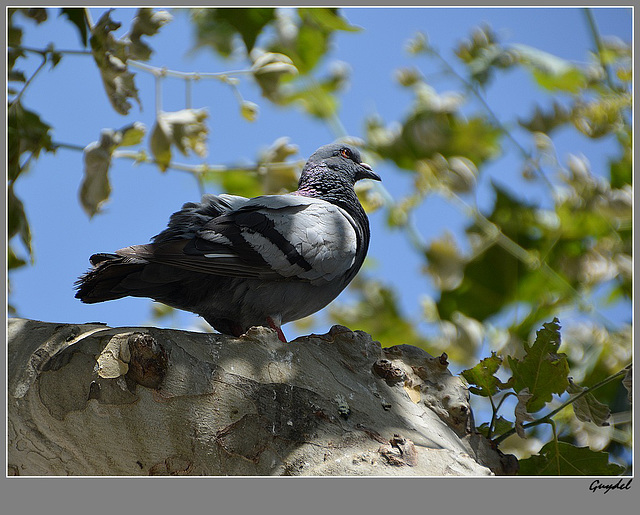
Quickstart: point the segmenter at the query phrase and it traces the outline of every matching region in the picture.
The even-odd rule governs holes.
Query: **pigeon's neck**
[[[342,183],[333,183],[324,181],[319,183],[307,182],[300,184],[298,189],[295,194],[307,197],[317,198],[329,202],[342,208],[359,219],[366,218],[365,213],[354,190],[353,186]]]

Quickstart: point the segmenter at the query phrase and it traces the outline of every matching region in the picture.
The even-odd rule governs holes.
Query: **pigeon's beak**
[[[370,179],[378,181],[382,181],[381,180],[380,176],[373,171],[370,165],[364,162],[359,164],[359,169],[355,180],[366,179]]]

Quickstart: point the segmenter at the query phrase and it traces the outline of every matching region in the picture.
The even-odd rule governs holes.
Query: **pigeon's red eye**
[[[340,150],[340,152],[343,157],[349,159],[351,158],[351,153],[348,149],[344,148]]]

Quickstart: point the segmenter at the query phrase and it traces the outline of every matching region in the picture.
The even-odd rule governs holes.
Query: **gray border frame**
[[[220,513],[226,515],[232,513],[250,514],[255,513],[304,514],[361,513],[462,514],[476,511],[522,515],[544,513],[581,514],[630,513],[633,501],[640,502],[640,482],[632,483],[629,490],[604,493],[588,491],[593,478],[396,478],[91,478],[8,478],[0,477],[0,510],[11,515],[47,513],[74,515],[79,514],[126,513],[139,514]],[[467,7],[560,7],[551,2],[538,2],[520,6],[498,0],[487,4],[459,0],[454,6]],[[634,7],[634,3],[623,2],[612,4],[570,1],[563,2],[562,7]],[[318,2],[240,2],[232,0],[223,4],[249,6],[268,5],[297,6],[305,4],[319,6]],[[351,1],[334,4],[343,7],[384,6],[398,7],[376,0],[360,3]],[[429,6],[450,7],[441,2],[434,3],[405,0],[401,6]],[[6,352],[2,374],[2,394],[6,400]],[[6,44],[6,4],[3,4],[3,40]],[[6,240],[6,193],[3,202],[4,236]],[[34,4],[15,1],[10,6],[34,6]],[[133,7],[116,0],[108,6]],[[2,438],[6,469],[6,431]],[[6,129],[2,154],[6,162]],[[139,2],[135,5],[161,6],[148,2]],[[6,101],[2,106],[3,117],[6,121]],[[639,11],[634,9],[634,29]],[[638,436],[637,423],[634,428],[635,443]],[[79,5],[86,6],[95,3],[90,0]],[[608,483],[617,481],[610,478],[602,478]],[[174,3],[167,6],[184,7]],[[4,330],[6,342],[6,320]]]

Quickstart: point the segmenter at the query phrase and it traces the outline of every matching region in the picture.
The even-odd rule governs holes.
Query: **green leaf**
[[[24,153],[28,152],[32,154],[34,158],[38,157],[41,151],[45,151],[50,152],[54,151],[50,133],[52,127],[41,120],[38,114],[28,110],[23,107],[19,101],[11,105],[8,111],[8,176],[9,180],[15,180],[24,169],[24,165],[21,165],[21,157]]]
[[[232,53],[234,48],[233,44],[236,36],[236,32],[233,26],[226,22],[219,20],[216,14],[216,9],[199,8],[201,9],[191,9],[191,15],[196,31],[196,47],[209,46],[217,52],[223,57],[228,58]]]
[[[587,422],[592,422],[598,426],[608,426],[611,412],[608,406],[598,401],[592,393],[588,393],[572,403],[572,406],[576,416],[579,420]],[[569,379],[569,385],[566,391],[572,395],[578,394],[589,389],[578,385]]]
[[[528,412],[535,413],[544,407],[546,403],[551,402],[553,393],[560,395],[565,392],[569,385],[568,378],[569,369],[566,355],[556,353],[561,341],[559,320],[555,317],[552,322],[543,324],[543,328],[536,333],[536,340],[530,348],[525,344],[526,356],[522,359],[515,359],[510,356],[508,358],[513,377],[513,388],[518,393],[527,387],[532,396],[526,405]]]
[[[357,32],[362,30],[362,28],[352,25],[344,18],[339,13],[337,9],[333,8],[299,8],[298,11],[301,18],[309,17],[325,30],[333,31],[340,30],[342,31]]]
[[[509,431],[513,428],[513,422],[506,419],[501,416],[499,416],[495,421],[493,430],[491,436],[489,433],[489,423],[483,423],[475,429],[487,438],[491,438],[494,435],[499,435],[505,433]]]
[[[289,56],[301,74],[308,74],[318,65],[329,50],[332,37],[335,30],[348,30],[352,31],[353,27],[340,17],[336,9],[300,8],[296,11],[300,19],[294,21],[292,17],[287,20],[290,26],[289,32],[294,35],[274,40],[268,48],[269,51],[281,53]]]
[[[433,159],[439,154],[446,159],[455,158],[467,158],[478,168],[486,161],[497,156],[500,150],[501,131],[482,117],[464,117],[460,115],[454,102],[455,111],[451,111],[450,102],[439,102],[440,106],[426,103],[426,99],[421,98],[410,115],[402,124],[400,131],[387,130],[383,136],[379,125],[370,123],[368,136],[372,149],[382,157],[392,160],[400,167],[414,172],[420,160]],[[374,131],[378,131],[379,135],[375,137]]]
[[[7,266],[8,270],[19,268],[26,265],[26,261],[16,255],[14,250],[11,245],[7,245]]]
[[[532,133],[540,132],[549,135],[555,129],[569,122],[570,120],[570,110],[554,99],[550,110],[545,110],[537,105],[533,113],[528,120],[522,119],[518,120],[519,125],[525,128]]]
[[[453,234],[447,231],[442,237],[432,240],[425,252],[425,256],[428,262],[427,270],[431,276],[436,286],[442,291],[452,290],[458,287],[461,283],[463,279],[466,260],[457,247]]]
[[[19,82],[26,82],[26,78],[23,71],[18,70],[10,70],[8,73],[7,79],[8,81]]]
[[[558,57],[535,48],[525,45],[518,44],[513,46],[519,61],[529,69],[540,86],[551,91],[566,91],[572,93],[576,93],[586,86],[586,77],[582,71],[568,62]]]
[[[241,167],[228,169],[221,173],[213,173],[208,175],[207,179],[221,185],[225,191],[233,194],[251,197],[267,194],[279,194],[294,191],[297,185],[300,171],[303,164],[303,161],[291,162],[286,160],[298,152],[297,146],[291,144],[286,136],[277,139],[273,144],[260,152],[256,161],[258,173],[253,169],[246,169]]]
[[[172,157],[172,147],[177,148],[184,156],[191,152],[199,156],[204,157],[207,151],[206,142],[208,131],[205,121],[208,116],[207,109],[184,109],[176,112],[162,112],[158,113],[155,124],[152,130],[150,140],[150,149],[160,169],[164,171],[168,168]]]
[[[300,106],[309,114],[314,117],[322,119],[329,119],[337,113],[339,104],[335,95],[333,94],[335,90],[334,84],[330,81],[315,82],[310,85],[306,85],[293,92],[281,96],[280,99],[282,104],[296,104]]]
[[[47,10],[43,8],[23,8],[19,9],[24,15],[32,19],[38,24],[40,24],[47,20],[48,17]]]
[[[241,111],[242,117],[246,120],[250,122],[256,122],[259,112],[259,106],[253,102],[247,101],[243,101],[241,104]]]
[[[295,52],[291,56],[296,66],[302,74],[308,73],[318,64],[321,59],[327,52],[330,39],[330,33],[320,29],[314,24],[307,23],[303,23],[298,32],[298,36],[296,42]]]
[[[281,102],[281,94],[280,90],[281,82],[298,74],[297,68],[293,65],[293,61],[286,55],[277,53],[267,52],[257,57],[254,62],[251,69],[255,79],[262,91],[263,96],[276,103]]]
[[[117,132],[118,136],[117,145],[118,147],[129,146],[133,146],[141,143],[146,132],[146,127],[141,122],[135,122],[124,127]]]
[[[539,85],[550,91],[565,91],[573,93],[576,93],[585,87],[585,78],[583,73],[575,67],[559,74],[551,74],[545,71],[537,70],[533,70],[533,75]]]
[[[87,17],[87,13],[85,8],[61,8],[61,16],[63,15],[67,17],[69,21],[73,23],[78,30],[82,44],[85,48],[87,46],[89,25]]]
[[[512,52],[502,47],[492,29],[487,25],[482,26],[474,28],[470,39],[463,41],[457,49],[456,54],[467,66],[471,80],[478,83],[481,86],[485,86],[489,81],[495,68],[500,69],[508,68],[516,62]]]
[[[131,30],[129,34],[130,43],[128,51],[129,53],[129,58],[139,60],[149,60],[153,50],[146,43],[141,40],[142,36],[152,36],[156,34],[163,25],[170,22],[173,18],[169,12],[163,10],[155,11],[149,8],[139,8],[137,15],[133,20]]]
[[[90,218],[99,213],[103,204],[108,200],[111,190],[108,172],[110,168],[113,149],[115,148],[114,131],[110,130],[103,130],[99,141],[89,144],[84,150],[83,160],[84,164],[84,172],[79,194],[81,204],[87,214]]]
[[[454,289],[442,292],[438,304],[439,315],[444,319],[449,319],[457,310],[482,322],[516,302],[523,303],[523,307],[531,306],[531,318],[526,318],[524,324],[514,329],[519,337],[526,337],[539,321],[553,314],[558,302],[568,300],[567,280],[562,275],[550,276],[538,266],[536,256],[547,255],[546,262],[556,270],[561,263],[566,263],[569,243],[581,245],[580,241],[567,242],[563,239],[559,240],[556,226],[548,224],[534,206],[515,197],[497,184],[493,184],[496,198],[493,210],[486,218],[507,238],[528,253],[524,256],[515,253],[507,246],[497,244],[496,239],[499,233],[492,233],[490,229],[475,223],[466,230],[477,251],[464,267],[462,282]],[[602,224],[602,217],[591,211],[593,217],[598,217]]]
[[[427,52],[430,48],[428,37],[424,32],[418,31],[407,42],[405,46],[407,52],[411,55],[422,54]]]
[[[427,347],[427,341],[415,328],[415,323],[404,316],[398,303],[396,292],[391,288],[376,280],[365,278],[361,272],[350,285],[348,291],[357,297],[353,302],[334,302],[329,307],[329,314],[332,322],[349,327],[356,327],[370,334],[375,334],[377,339],[384,346],[395,345],[399,343],[405,343],[423,348]]]
[[[462,371],[461,374],[471,385],[476,385],[470,387],[469,391],[474,394],[486,397],[495,395],[498,391],[509,387],[509,384],[503,382],[494,375],[501,366],[502,359],[493,352],[491,356],[482,360],[473,368]]]
[[[129,46],[125,41],[116,40],[111,33],[119,28],[121,24],[110,19],[111,9],[100,18],[91,31],[90,41],[92,54],[99,69],[108,98],[112,106],[119,114],[126,115],[132,106],[128,99],[133,99],[140,105],[137,89],[134,82],[134,75],[128,71],[126,62],[129,54]]]
[[[108,200],[111,190],[110,182],[108,174],[114,150],[119,147],[135,145],[140,143],[146,131],[145,127],[142,123],[136,122],[118,130],[108,129],[102,129],[99,141],[90,144],[85,147],[83,156],[84,172],[79,194],[81,203],[86,213],[91,217],[100,212],[102,205]]]
[[[230,169],[212,176],[215,181],[223,187],[224,191],[234,194],[251,198],[264,194],[260,179],[255,171],[240,169]]]
[[[267,25],[275,20],[275,8],[208,8],[204,9],[193,9],[192,14],[196,29],[197,46],[210,46],[224,57],[229,57],[233,51],[233,43],[236,36],[241,38],[248,54],[252,51],[257,39]]]
[[[584,476],[619,475],[623,473],[625,469],[617,464],[609,463],[609,453],[593,451],[587,447],[577,447],[567,443],[554,440],[542,447],[538,455],[519,461],[520,468],[519,475],[524,476]]]
[[[22,201],[15,195],[13,188],[13,182],[8,186],[7,195],[7,228],[9,240],[18,234],[33,260],[31,241],[32,239],[30,229]]]
[[[620,132],[620,128],[627,125],[626,116],[630,112],[632,105],[632,96],[630,92],[615,92],[597,97],[588,101],[582,101],[576,102],[571,114],[571,119],[575,127],[581,132],[587,136],[595,139]]]
[[[503,434],[512,429],[514,424],[510,421],[500,416],[495,421],[493,434],[498,435]]]
[[[629,136],[626,142],[621,141],[622,152],[618,158],[610,161],[610,168],[611,188],[621,188],[628,184],[632,184],[632,178],[633,168],[631,142]]]

